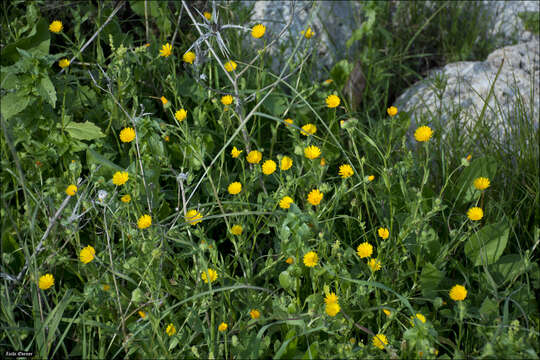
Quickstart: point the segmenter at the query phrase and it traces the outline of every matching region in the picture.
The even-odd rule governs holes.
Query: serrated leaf
[[[55,108],[56,101],[57,99],[55,87],[48,76],[46,76],[41,79],[38,89],[38,90],[41,96],[54,108]]]
[[[92,140],[106,136],[101,132],[101,129],[92,122],[87,121],[83,123],[72,122],[67,125],[65,129],[70,135],[72,137],[79,140]]]
[[[25,109],[29,104],[30,100],[30,96],[23,96],[18,93],[9,93],[2,97],[2,101],[0,103],[0,110],[1,114],[5,120],[7,120]]]
[[[507,244],[509,230],[509,226],[505,221],[489,225],[484,227],[476,233],[471,236],[465,245],[465,253],[469,260],[473,262],[474,266],[478,266],[483,264],[487,265],[495,263],[501,256]]]

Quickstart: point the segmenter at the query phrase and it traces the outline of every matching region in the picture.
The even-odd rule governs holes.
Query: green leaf
[[[42,78],[38,87],[38,90],[42,98],[46,100],[53,108],[55,108],[56,100],[57,100],[55,88],[53,84],[48,76],[46,76]]]
[[[422,270],[420,277],[420,282],[423,295],[428,298],[433,298],[436,296],[436,292],[435,292],[444,276],[444,273],[439,270],[431,263],[427,263]]]
[[[25,109],[29,104],[30,100],[30,96],[23,96],[18,92],[16,93],[8,93],[7,95],[3,96],[0,105],[0,112],[4,119],[7,120]]]
[[[489,298],[485,298],[479,310],[480,315],[484,318],[486,319],[490,319],[493,317],[498,315],[499,308],[499,304],[495,301]]]
[[[474,200],[480,196],[481,192],[475,189],[473,183],[476,178],[481,177],[486,177],[491,180],[495,177],[497,169],[497,161],[491,157],[487,157],[483,158],[479,158],[472,161],[469,167],[465,168],[458,179],[453,191],[446,192],[449,194],[457,194],[456,199],[461,203],[467,203]]]
[[[346,45],[347,48],[350,48],[354,42],[362,39],[364,35],[370,32],[375,22],[377,13],[375,9],[367,7],[364,10],[367,17],[367,21],[363,22],[361,26],[353,32],[352,36],[347,40]]]
[[[83,123],[70,122],[65,129],[70,135],[72,137],[79,140],[92,140],[106,136],[101,132],[101,129],[92,122],[87,121]]]
[[[36,32],[32,31],[33,36],[30,36],[17,41],[6,46],[0,51],[0,57],[2,64],[14,64],[21,56],[17,49],[24,49],[33,54],[47,55],[49,53],[50,39],[50,33],[48,29],[48,24],[46,19],[42,18],[36,26]]]
[[[118,171],[124,171],[121,167],[115,164],[105,157],[94,150],[90,148],[91,149],[87,149],[86,156],[87,162],[89,167],[94,164],[101,166],[106,170],[106,173]]]
[[[527,264],[524,258],[518,254],[510,254],[501,257],[495,264],[490,265],[489,270],[499,283],[503,282],[510,281],[514,278],[527,271]]]
[[[501,256],[507,244],[509,229],[508,224],[504,221],[486,226],[471,236],[465,245],[465,254],[473,263],[475,267],[483,264],[487,265],[495,263]]]

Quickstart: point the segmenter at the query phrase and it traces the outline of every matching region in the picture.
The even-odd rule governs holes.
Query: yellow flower
[[[190,64],[194,64],[193,63],[196,58],[196,54],[190,50],[183,55],[183,61]]]
[[[109,291],[110,289],[110,285],[106,284],[103,285],[103,290],[105,291]]]
[[[160,99],[164,106],[165,105],[169,102],[168,101],[163,95]]]
[[[321,158],[320,165],[321,166],[325,166],[326,165],[326,161],[325,158]]]
[[[202,280],[207,284],[209,279],[211,281],[209,282],[213,282],[217,279],[218,275],[216,271],[212,269],[208,269],[206,272],[202,272],[201,275]]]
[[[421,126],[415,131],[414,135],[415,139],[419,142],[425,142],[429,141],[433,133],[432,129],[430,127],[426,126]]]
[[[308,196],[307,200],[310,204],[315,206],[320,204],[320,203],[323,198],[324,194],[322,193],[317,189],[313,189],[308,195]]]
[[[372,341],[374,346],[382,350],[388,343],[388,341],[387,337],[383,334],[376,334],[373,338],[373,340]]]
[[[481,191],[487,189],[490,185],[490,181],[488,178],[484,177],[479,177],[474,180],[474,186],[476,189]]]
[[[472,157],[472,156],[470,153],[466,158],[467,161],[471,161]]]
[[[165,43],[167,44],[163,45],[161,50],[160,51],[160,56],[165,57],[167,57],[171,55],[172,53],[172,47],[169,43]]]
[[[391,314],[392,314],[390,310],[384,309],[383,310],[383,311],[388,318]]]
[[[426,323],[426,319],[425,316],[420,313],[416,313],[414,317],[413,316],[409,317],[411,318],[411,324],[414,328],[415,323],[414,320],[415,317],[420,321],[423,323]]]
[[[78,190],[77,186],[73,184],[72,184],[68,186],[65,191],[68,196],[74,196]]]
[[[276,163],[272,160],[266,160],[262,165],[262,170],[265,175],[270,175],[275,172],[275,171],[277,167]]]
[[[326,103],[328,108],[336,108],[340,103],[340,98],[337,96],[333,94],[331,95],[329,95],[326,99]]]
[[[294,263],[294,259],[292,257],[288,257],[286,260],[286,263],[289,264],[289,265]]]
[[[241,153],[243,152],[243,150],[239,150],[234,146],[232,150],[231,151],[231,156],[234,158],[238,158]]]
[[[338,302],[338,298],[336,294],[333,292],[330,293],[326,295],[324,300],[325,304],[336,303]]]
[[[266,28],[265,26],[261,24],[256,24],[252,29],[251,35],[255,38],[261,38],[265,33]]]
[[[175,116],[176,120],[180,121],[180,122],[186,119],[187,115],[187,111],[183,108],[177,111],[176,110]]]
[[[114,185],[120,186],[124,184],[128,181],[129,177],[128,172],[121,172],[119,171],[114,173],[113,178],[112,180]]]
[[[59,33],[63,28],[62,22],[58,20],[54,20],[49,26],[49,30],[54,33]]]
[[[243,231],[243,229],[241,225],[233,225],[230,231],[233,235],[241,235]]]
[[[392,117],[396,115],[398,113],[398,109],[396,107],[392,106],[387,109],[387,111],[388,115]]]
[[[389,237],[389,230],[386,228],[382,228],[382,227],[378,229],[378,233],[379,237],[380,237],[385,240],[386,239]]]
[[[318,256],[316,252],[310,251],[304,255],[303,262],[305,266],[309,267],[313,267],[317,265],[318,260]]]
[[[242,188],[242,184],[239,182],[232,182],[228,187],[228,191],[231,195],[235,195],[241,192]]]
[[[127,127],[122,130],[119,135],[121,141],[125,143],[128,143],[134,140],[135,138],[135,131],[133,128],[129,127]]]
[[[339,174],[343,179],[351,177],[354,173],[354,172],[351,166],[347,164],[343,164],[345,165],[341,165],[339,169]]]
[[[326,314],[332,317],[336,316],[340,311],[340,306],[337,302],[333,302],[333,303],[326,304],[325,308]]]
[[[218,326],[218,330],[221,332],[223,332],[227,330],[228,326],[225,322],[223,322]]]
[[[292,198],[288,196],[284,196],[279,202],[279,204],[280,208],[285,209],[289,209],[291,204],[294,202]]]
[[[62,59],[61,59],[58,64],[62,69],[68,67],[70,65],[70,61],[66,58]]]
[[[483,217],[483,211],[481,208],[477,207],[473,207],[469,209],[467,213],[468,218],[473,221],[478,221],[482,219]]]
[[[461,285],[456,285],[451,288],[451,289],[449,293],[451,299],[455,301],[463,301],[466,297],[467,295],[467,291],[465,287]]]
[[[127,195],[123,195],[121,198],[121,201],[125,203],[129,203],[131,200],[131,196],[129,194],[125,194]]]
[[[370,267],[373,272],[379,271],[381,268],[381,261],[377,259],[373,258],[371,258],[368,262],[368,266]]]
[[[95,255],[95,249],[91,246],[87,246],[80,251],[80,256],[79,254],[80,260],[80,261],[87,265],[89,263],[94,259]]]
[[[292,125],[294,121],[293,120],[293,119],[288,118],[284,120],[286,126]]]
[[[369,257],[371,256],[373,252],[373,248],[372,245],[367,242],[363,242],[365,243],[361,243],[357,248],[357,253],[360,258],[364,258]]]
[[[224,105],[228,105],[232,104],[233,100],[233,97],[230,95],[226,95],[221,98],[221,103]]]
[[[252,309],[249,314],[250,314],[251,318],[254,319],[258,319],[260,316],[260,312],[257,310],[256,309]]]
[[[176,333],[176,329],[174,325],[171,323],[167,326],[166,331],[166,332],[168,336],[172,336]]]
[[[138,219],[138,223],[137,224],[139,229],[144,229],[150,227],[152,223],[152,220],[150,215],[143,215]]]
[[[305,30],[307,31],[301,31],[301,34],[305,36],[305,38],[309,39],[315,34],[312,30],[311,27],[309,27]]]
[[[250,163],[255,164],[259,163],[262,159],[262,153],[257,150],[253,150],[249,152],[247,156],[247,161]]]
[[[49,289],[50,287],[54,285],[54,278],[52,274],[45,274],[39,278],[39,282],[38,284],[40,289],[45,290]]]
[[[375,178],[375,176],[374,175],[370,175],[369,177],[368,175],[368,181],[370,181],[370,182],[374,180]]]
[[[144,311],[140,310],[139,309],[138,313],[141,318],[144,319],[148,316],[147,315]]]
[[[204,12],[203,14],[204,16],[207,20],[211,20],[212,16],[213,15],[209,12]]]
[[[237,64],[233,61],[231,60],[224,64],[225,69],[227,72],[231,72],[235,70],[237,68]]]
[[[202,215],[198,210],[192,209],[187,212],[185,216],[185,220],[190,223],[190,225],[194,226],[199,223],[202,222]]]
[[[284,156],[281,158],[280,165],[280,169],[283,171],[285,171],[291,168],[293,164],[293,160],[289,157],[288,156]]]
[[[316,133],[317,129],[316,125],[312,124],[313,123],[309,123],[301,127],[301,130],[302,128],[301,134],[305,136],[312,135]]]
[[[327,79],[323,81],[323,85],[326,86],[330,85],[333,81],[333,79]]]
[[[169,142],[170,141],[170,137],[167,135],[165,135],[164,138],[165,142]]]
[[[309,146],[304,149],[304,153],[305,157],[310,159],[312,160],[317,158],[321,155],[321,151],[320,150],[317,146],[312,145],[310,146]]]

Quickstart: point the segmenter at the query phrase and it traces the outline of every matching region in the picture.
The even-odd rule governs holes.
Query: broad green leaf
[[[91,164],[95,164],[103,167],[108,172],[118,171],[122,171],[123,169],[106,158],[92,149],[87,149],[86,156],[89,168]]]
[[[19,82],[19,80],[16,75],[12,72],[6,72],[2,71],[2,78],[0,83],[0,87],[6,90],[15,89]],[[1,69],[4,70],[5,68]]]
[[[498,315],[499,308],[499,304],[496,301],[489,298],[485,298],[479,310],[480,315],[485,318],[488,319],[494,316]]]
[[[56,101],[57,99],[55,87],[48,76],[46,76],[42,78],[38,87],[39,92],[42,98],[46,100],[54,109],[55,107]]]
[[[70,135],[72,137],[79,140],[92,140],[106,136],[101,132],[101,129],[92,122],[87,121],[83,123],[70,122],[65,129]]]
[[[25,109],[29,105],[30,99],[29,95],[23,96],[18,93],[9,93],[2,97],[2,101],[0,103],[0,111],[3,118],[7,120]]]
[[[432,298],[436,297],[436,292],[435,292],[444,276],[444,273],[439,270],[431,263],[427,263],[423,268],[420,277],[420,281],[422,293],[425,297]]]
[[[527,271],[527,263],[523,257],[517,254],[510,254],[501,257],[496,263],[490,265],[489,270],[499,283],[500,282],[510,281],[514,278]]]
[[[2,64],[14,64],[21,56],[17,49],[24,49],[33,54],[45,55],[49,53],[50,39],[50,33],[48,29],[48,24],[47,19],[43,18],[37,23],[35,32],[30,32],[34,35],[21,39],[2,48],[0,52],[0,57]]]
[[[475,267],[483,264],[487,265],[495,263],[499,259],[507,245],[509,230],[508,224],[504,221],[489,225],[484,227],[476,233],[471,236],[465,245],[465,254],[474,265]]]

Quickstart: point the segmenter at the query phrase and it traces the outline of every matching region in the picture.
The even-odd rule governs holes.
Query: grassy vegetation
[[[353,64],[345,59],[329,71],[328,81],[312,76],[318,39],[297,35],[290,57],[284,58],[280,73],[271,72],[269,49],[278,45],[277,34],[253,30],[249,9],[233,3],[202,4],[198,9],[175,2],[75,2],[2,2],[1,95],[1,224],[0,347],[3,351],[32,351],[39,358],[79,356],[85,358],[299,358],[493,358],[537,358],[539,322],[536,295],[540,287],[537,248],[539,242],[538,131],[530,122],[531,108],[518,106],[507,142],[490,138],[479,128],[471,135],[442,137],[435,114],[425,124],[436,131],[431,135],[426,128],[412,147],[406,144],[411,121],[407,112],[387,112],[394,98],[431,68],[451,61],[479,59],[492,51],[485,24],[468,15],[482,16],[479,6],[457,3],[375,2],[364,5],[372,24],[355,31],[349,43],[361,42],[358,55],[366,80],[362,101],[354,111],[342,91]],[[472,214],[470,208],[483,209],[480,220]],[[59,68],[60,60],[70,59],[69,67]],[[446,129],[455,135],[464,129]]]

